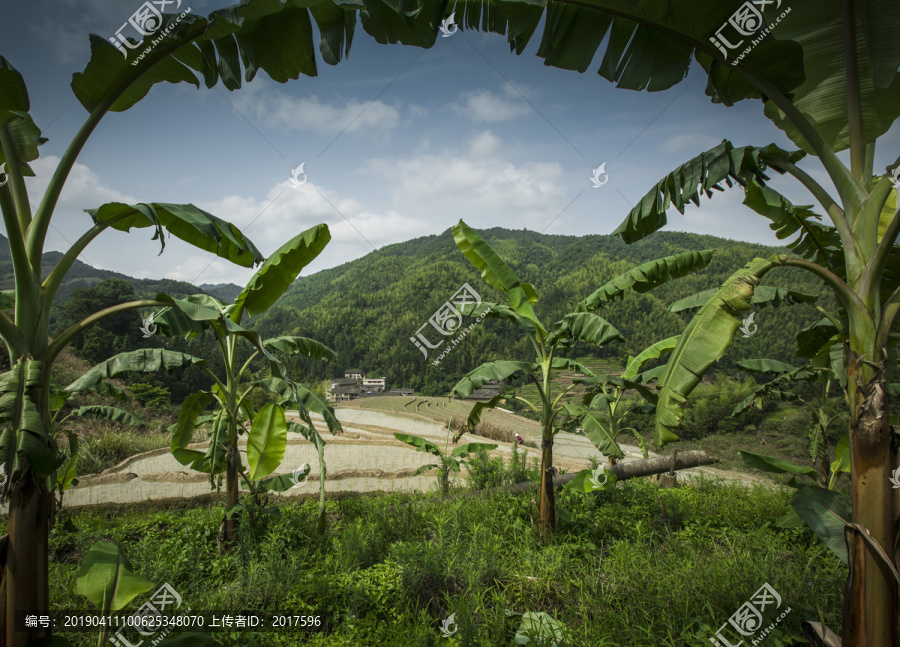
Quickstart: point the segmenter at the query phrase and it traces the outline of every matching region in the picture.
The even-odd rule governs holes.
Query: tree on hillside
[[[109,356],[133,347],[140,342],[141,336],[140,328],[142,320],[136,311],[131,310],[107,317],[81,334],[74,337],[70,345],[78,351],[82,358],[92,364],[98,363]],[[54,316],[51,317],[51,327],[56,334],[96,312],[136,300],[133,284],[121,279],[106,279],[91,287],[74,289],[68,301],[57,308]]]

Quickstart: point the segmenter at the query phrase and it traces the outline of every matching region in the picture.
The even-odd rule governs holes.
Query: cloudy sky
[[[131,110],[107,115],[86,145],[63,191],[47,247],[63,251],[91,225],[84,211],[110,201],[192,203],[239,226],[266,255],[298,232],[325,221],[334,240],[304,274],[346,263],[391,243],[442,232],[462,218],[474,228],[502,227],[568,235],[609,234],[662,175],[727,137],[736,145],[792,145],[763,115],[759,101],[728,108],[712,104],[704,94],[705,77],[696,64],[685,81],[669,91],[649,94],[617,89],[595,73],[599,60],[584,74],[548,67],[536,56],[542,25],[521,57],[509,52],[505,36],[460,31],[439,40],[432,49],[378,45],[358,26],[349,58],[334,67],[319,61],[319,76],[278,84],[262,73],[240,90],[161,84]],[[32,117],[49,140],[32,166],[38,176],[27,181],[32,204],[37,205],[62,152],[87,115],[70,90],[71,74],[82,71],[89,58],[89,32],[109,38],[142,4],[136,0],[33,0],[1,5],[0,51],[23,75],[30,90]],[[161,256],[147,229],[126,234],[107,230],[80,257],[89,264],[139,277],[167,277],[200,283],[245,282],[252,273],[172,239]],[[731,190],[688,210],[686,217],[671,211],[669,229],[705,233],[754,242],[776,243],[766,222],[741,205],[742,192]],[[881,168],[896,157],[900,134],[896,127],[883,140],[875,164]],[[772,184],[798,203],[812,203],[811,197],[788,181],[777,179]],[[194,14],[205,15],[228,1],[181,0]],[[606,184],[593,189],[591,173],[605,162]],[[801,165],[822,182],[826,178],[815,161]],[[294,188],[290,176],[303,163],[303,186]]]

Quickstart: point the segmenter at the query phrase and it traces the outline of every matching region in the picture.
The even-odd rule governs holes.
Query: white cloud
[[[488,131],[475,136],[468,144],[466,154],[425,152],[401,159],[370,159],[366,167],[369,172],[384,177],[389,184],[394,207],[404,214],[419,214],[435,223],[434,228],[440,230],[454,223],[462,215],[471,219],[490,220],[491,226],[526,227],[542,230],[569,202],[562,185],[563,169],[559,163],[536,162],[512,163],[494,155],[500,148],[500,140]]]
[[[459,102],[450,105],[450,107],[458,114],[466,115],[476,122],[499,122],[509,120],[527,114],[531,111],[531,107],[520,99],[520,95],[506,84],[506,96],[515,96],[516,100],[508,100],[501,97],[488,90],[462,92]]]
[[[323,102],[317,95],[296,97],[274,86],[272,82],[260,78],[229,98],[234,107],[253,121],[287,131],[297,130],[310,132],[336,134],[343,131],[349,132],[360,131],[382,133],[395,129],[402,121],[399,108],[379,101],[362,101],[352,98],[340,103]],[[420,106],[413,106],[408,112],[409,119],[421,116],[427,111]]]
[[[57,204],[57,210],[69,208],[79,210],[97,207],[108,202],[134,203],[139,201],[132,196],[122,193],[103,183],[98,175],[85,165],[76,162],[71,169]],[[35,173],[35,177],[26,179],[30,199],[35,206],[40,202],[60,161],[58,156],[48,155],[29,163]]]
[[[474,157],[479,158],[492,156],[499,150],[500,144],[500,139],[494,135],[489,131],[484,131],[476,136],[472,141],[469,148],[470,154]]]

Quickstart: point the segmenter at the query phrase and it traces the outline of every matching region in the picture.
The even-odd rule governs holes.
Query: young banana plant
[[[415,476],[432,469],[438,469],[438,481],[441,492],[446,495],[449,491],[449,471],[460,473],[460,467],[467,462],[468,455],[482,450],[489,451],[496,449],[498,445],[489,443],[467,443],[454,448],[451,453],[449,448],[453,427],[451,418],[448,424],[445,446],[443,452],[437,444],[420,437],[397,432],[393,434],[395,438],[414,447],[419,451],[430,453],[439,459],[439,463],[420,466],[411,476]],[[462,431],[453,438],[454,443],[459,441]]]
[[[328,361],[335,359],[334,351],[307,337],[287,336],[264,339],[256,332],[240,326],[243,315],[257,316],[274,304],[308,264],[318,256],[331,239],[327,225],[321,224],[299,234],[280,247],[261,265],[233,303],[228,304],[207,295],[196,295],[183,300],[172,299],[172,305],[155,314],[152,318],[163,335],[194,337],[209,330],[221,350],[225,375],[217,375],[202,365],[213,381],[212,389],[193,394],[186,398],[172,432],[171,452],[182,464],[210,475],[211,483],[218,476],[217,487],[225,475],[227,507],[223,528],[224,546],[231,545],[236,527],[235,512],[239,496],[239,477],[242,473],[250,491],[287,489],[287,482],[280,478],[265,480],[281,465],[287,446],[288,422],[285,411],[296,408],[308,425],[295,427],[315,443],[321,456],[323,442],[309,418],[307,410],[323,416],[332,434],[342,430],[331,408],[301,385],[291,380],[288,370],[275,353],[298,355]],[[202,412],[213,402],[216,406],[208,448],[205,452],[188,448]],[[253,411],[246,396],[257,386],[276,392],[283,399]],[[263,380],[252,380],[251,364],[258,356],[267,360],[271,377]],[[240,340],[251,345],[252,353],[241,365],[235,353]],[[249,466],[245,473],[237,440],[245,433],[247,437],[246,459]],[[319,526],[324,518],[321,508]],[[324,477],[319,487],[324,489]]]
[[[712,251],[687,252],[642,264],[604,284],[548,330],[541,324],[533,308],[538,299],[534,286],[520,281],[513,271],[479,235],[461,220],[452,230],[457,247],[481,273],[482,279],[505,296],[509,305],[485,302],[461,306],[462,314],[507,320],[517,325],[525,334],[531,343],[536,355],[533,361],[500,360],[483,364],[466,375],[450,393],[463,399],[490,380],[504,380],[520,372],[533,381],[538,391],[538,402],[533,402],[521,397],[514,398],[529,406],[540,418],[542,429],[539,523],[542,538],[546,541],[556,522],[553,482],[553,438],[559,430],[556,417],[565,409],[560,400],[577,385],[572,385],[556,394],[553,388],[553,374],[562,370],[573,371],[589,377],[594,374],[579,362],[560,356],[578,342],[602,346],[622,338],[619,332],[607,321],[593,312],[605,303],[622,298],[626,290],[645,292],[667,281],[687,275],[707,266],[712,258]],[[489,401],[475,403],[467,419],[467,426],[471,429],[479,422],[483,411],[497,406],[503,399],[498,395]]]

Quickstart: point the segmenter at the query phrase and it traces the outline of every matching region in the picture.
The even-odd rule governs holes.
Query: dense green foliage
[[[364,257],[298,280],[276,305],[260,318],[256,326],[263,336],[300,333],[322,341],[338,353],[338,362],[322,366],[309,362],[302,366],[310,378],[342,376],[342,370],[359,367],[369,375],[386,376],[390,387],[410,387],[427,394],[444,395],[468,371],[483,362],[502,359],[532,360],[533,351],[525,338],[514,333],[509,322],[485,319],[436,367],[429,364],[443,348],[432,351],[428,362],[408,338],[466,281],[487,301],[502,300],[502,296],[485,284],[455,246],[449,230],[438,236],[429,236],[385,247]],[[717,251],[707,271],[668,283],[644,295],[631,294],[597,311],[621,331],[627,342],[600,349],[576,346],[574,356],[598,353],[621,360],[662,338],[680,333],[691,314],[671,314],[665,309],[680,298],[717,286],[749,257],[766,256],[781,249],[686,233],[664,232],[628,247],[615,236],[560,236],[495,228],[479,232],[523,281],[539,286],[538,316],[544,321],[556,321],[603,283],[639,263],[680,252],[709,248]],[[720,363],[720,368],[733,373],[740,358],[764,356],[791,360],[796,344],[792,334],[784,334],[819,318],[811,306],[801,305],[761,311],[755,316],[759,331],[750,338],[739,340]],[[766,283],[817,295],[825,292],[810,276],[786,270]],[[433,343],[439,342],[437,333],[430,325],[423,330]]]
[[[191,508],[93,509],[72,513],[75,529],[58,524],[51,539],[51,594],[61,609],[93,608],[73,592],[77,570],[90,546],[101,539],[122,545],[136,573],[158,586],[167,581],[191,608],[239,611],[250,609],[289,609],[294,613],[324,613],[329,618],[329,631],[323,634],[215,632],[210,646],[319,645],[377,645],[391,647],[456,645],[509,646],[520,619],[507,613],[545,610],[572,631],[570,645],[654,647],[709,644],[709,637],[766,581],[793,608],[776,630],[776,638],[800,640],[800,621],[821,621],[840,632],[841,585],[848,571],[808,528],[780,529],[773,522],[789,510],[789,492],[709,484],[662,491],[641,478],[589,496],[561,491],[558,503],[568,514],[550,545],[539,550],[529,516],[533,493],[501,494],[442,502],[426,508],[392,506],[422,499],[421,494],[384,493],[336,498],[326,503],[331,524],[326,538],[314,537],[315,498],[270,503],[281,515],[259,515],[259,527],[243,526],[236,552],[218,556],[216,538],[222,505]],[[453,612],[460,630],[450,638],[441,638],[440,624]],[[78,647],[96,644],[95,634],[67,634]],[[149,598],[138,595],[126,608],[131,613]]]

